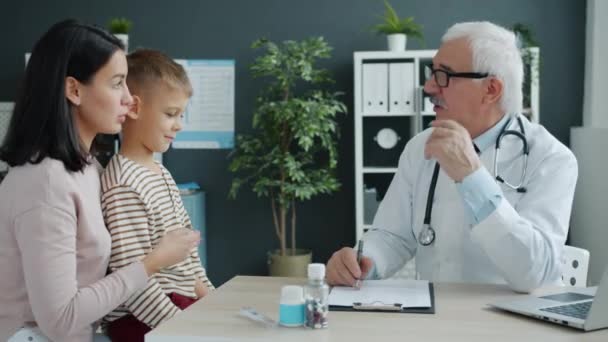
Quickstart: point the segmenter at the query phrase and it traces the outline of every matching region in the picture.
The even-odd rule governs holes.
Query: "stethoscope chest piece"
[[[436,236],[435,230],[429,225],[425,224],[423,228],[420,232],[418,238],[420,244],[424,246],[428,246],[432,244],[435,240]]]

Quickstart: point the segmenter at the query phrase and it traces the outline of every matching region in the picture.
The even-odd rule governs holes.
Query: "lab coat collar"
[[[473,140],[473,142],[478,148],[482,152],[488,148],[494,146],[497,138],[501,131],[503,127],[507,122],[512,115],[505,114],[494,126]]]

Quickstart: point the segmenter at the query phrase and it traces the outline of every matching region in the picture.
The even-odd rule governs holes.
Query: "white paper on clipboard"
[[[401,308],[415,307],[422,308],[431,306],[431,302],[429,288],[429,282],[423,280],[388,279],[384,280],[367,280],[363,281],[360,289],[343,286],[335,286],[331,291],[328,299],[329,305],[349,307],[357,304],[372,305],[389,305],[400,304]]]

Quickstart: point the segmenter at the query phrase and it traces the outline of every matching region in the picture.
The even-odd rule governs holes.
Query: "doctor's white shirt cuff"
[[[365,280],[375,280],[379,279],[379,277],[377,273],[377,269],[375,263],[374,263],[364,279]]]
[[[483,166],[466,177],[459,183],[457,183],[457,188],[465,205],[464,206],[471,224],[475,225],[482,221],[494,212],[500,204],[503,197],[500,187],[485,167]]]

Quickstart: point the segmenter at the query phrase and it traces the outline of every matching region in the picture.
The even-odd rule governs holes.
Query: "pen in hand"
[[[363,240],[359,240],[356,258],[357,263],[361,269],[361,261],[363,253],[363,245],[364,241]],[[358,289],[361,287],[361,280],[360,278],[356,280],[355,285],[354,287]]]

